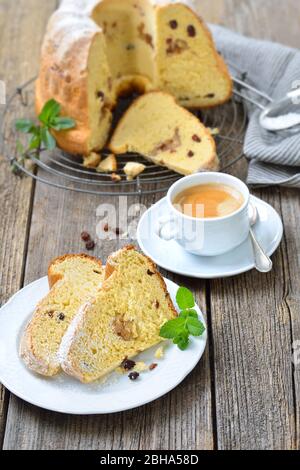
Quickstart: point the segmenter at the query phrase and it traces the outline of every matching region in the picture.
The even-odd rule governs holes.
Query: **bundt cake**
[[[31,320],[26,329],[21,341],[20,354],[26,365],[35,372],[47,376],[52,376],[59,372],[60,368],[58,353],[62,338],[77,311],[82,304],[101,287],[104,275],[104,271],[100,260],[83,254],[84,255],[68,255],[54,260],[49,267],[48,273],[49,285],[51,289],[48,295],[38,305]]]
[[[164,166],[181,174],[188,175],[203,170],[218,170],[218,161],[215,142],[210,133],[192,113],[177,104],[172,96],[164,92],[150,92],[137,99],[121,119],[111,139],[110,148],[115,154],[121,154],[127,152],[137,152],[149,160],[159,165]]]
[[[63,370],[68,374],[73,376],[86,383],[96,380],[119,366],[125,358],[130,358],[163,340],[159,335],[161,326],[167,321],[178,316],[167,290],[165,283],[152,261],[138,252],[132,247],[126,247],[110,256],[107,262],[105,280],[101,288],[94,297],[83,306],[69,328],[63,339],[59,353]]]
[[[171,93],[179,103],[187,107],[208,107],[223,103],[230,98],[232,91],[232,82],[223,59],[216,52],[211,35],[198,15],[184,1],[176,3],[164,0],[63,0],[58,10],[54,13],[49,22],[42,50],[40,71],[36,86],[36,107],[38,114],[47,100],[54,98],[62,105],[62,113],[75,119],[77,123],[76,129],[56,133],[58,145],[69,153],[88,155],[93,151],[101,150],[107,141],[112,121],[112,111],[120,94],[127,90],[136,89],[141,92],[160,89]],[[157,101],[157,108],[161,107]]]

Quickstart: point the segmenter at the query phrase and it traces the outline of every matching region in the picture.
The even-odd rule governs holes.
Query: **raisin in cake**
[[[163,340],[159,335],[161,326],[167,321],[178,316],[167,291],[165,283],[152,261],[138,252],[132,247],[126,247],[110,256],[107,262],[105,280],[101,288],[94,297],[82,307],[70,326],[62,342],[60,350],[61,364],[64,371],[85,383],[92,382],[118,367],[126,357],[131,358]]]
[[[83,254],[81,255],[68,255],[54,260],[49,267],[48,273],[49,285],[51,289],[48,295],[38,305],[25,331],[21,341],[20,354],[27,366],[35,372],[47,376],[52,376],[59,372],[60,368],[58,353],[62,338],[79,307],[84,302],[100,288],[103,280],[104,271],[101,262],[97,259]]]
[[[188,175],[203,170],[218,170],[218,163],[215,142],[210,133],[193,114],[177,104],[172,96],[163,92],[150,92],[137,99],[127,111],[119,123],[111,139],[110,148],[116,154],[121,154],[127,152],[137,152],[156,164],[167,167],[183,175]]]
[[[63,0],[59,8],[53,15],[49,22],[42,50],[40,71],[36,86],[36,109],[38,114],[47,100],[54,98],[62,105],[62,115],[68,115],[76,120],[77,127],[69,131],[57,132],[56,136],[59,146],[70,153],[88,155],[93,151],[101,150],[105,144],[111,129],[112,111],[120,94],[125,90],[138,89],[141,93],[154,89],[161,89],[173,94],[177,101],[187,107],[212,106],[225,102],[232,95],[232,82],[223,59],[217,53],[210,34],[200,17],[184,2],[178,2],[146,0]]]

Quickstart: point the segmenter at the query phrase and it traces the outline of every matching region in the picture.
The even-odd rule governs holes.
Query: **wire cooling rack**
[[[113,182],[110,174],[99,173],[92,169],[88,169],[83,166],[81,158],[66,153],[58,149],[51,151],[42,150],[39,159],[34,156],[24,164],[19,162],[16,142],[24,137],[15,131],[15,120],[21,118],[34,118],[34,87],[35,77],[18,88],[8,101],[2,116],[1,129],[1,143],[2,153],[20,174],[24,174],[40,182],[62,189],[100,195],[138,195],[165,192],[181,175],[162,167],[146,161],[141,155],[133,154],[118,155],[118,169],[117,174],[122,178],[120,182]],[[243,150],[243,142],[247,119],[245,104],[241,97],[238,85],[236,91],[231,100],[224,105],[209,110],[195,111],[196,116],[208,127],[214,130],[217,147],[217,151],[221,164],[221,171],[229,172],[236,163],[244,157]],[[133,181],[127,181],[123,171],[124,166],[129,161],[142,162],[146,167],[145,171]],[[130,103],[129,98],[122,98],[116,114],[124,112]]]

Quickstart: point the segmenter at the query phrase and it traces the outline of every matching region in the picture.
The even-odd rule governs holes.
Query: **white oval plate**
[[[254,267],[254,260],[252,247],[249,239],[235,249],[223,255],[212,257],[197,256],[187,252],[175,241],[165,241],[159,238],[155,231],[155,224],[157,220],[163,216],[167,216],[169,212],[166,197],[154,205],[143,215],[138,226],[137,235],[137,239],[141,250],[159,266],[169,271],[182,275],[197,278],[207,279],[220,278],[235,276],[253,269]],[[257,197],[251,196],[251,201],[257,208],[259,216],[259,220],[254,227],[254,231],[259,241],[266,252],[270,256],[275,252],[281,241],[283,234],[283,225],[281,219],[275,209],[268,204]]]
[[[168,342],[164,344],[164,358],[160,360],[155,359],[154,354],[159,346],[154,347],[139,355],[136,360],[143,361],[147,364],[158,363],[158,367],[154,371],[142,373],[137,381],[131,382],[127,376],[115,372],[109,375],[106,382],[99,382],[87,385],[81,383],[63,373],[53,378],[45,378],[31,372],[22,362],[18,353],[21,335],[34,310],[36,305],[48,292],[48,279],[44,277],[29,285],[20,291],[5,305],[0,310],[0,382],[15,395],[32,404],[50,410],[63,413],[84,415],[113,413],[136,408],[159,398],[175,388],[192,371],[199,361],[205,349],[207,338],[206,330],[202,338],[192,338],[190,346],[186,351],[182,352],[174,345]],[[176,293],[179,286],[165,278],[168,290],[175,304]],[[195,307],[201,320],[205,324],[204,319],[199,307]]]

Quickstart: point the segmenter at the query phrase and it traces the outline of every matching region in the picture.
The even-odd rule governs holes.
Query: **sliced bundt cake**
[[[159,335],[160,329],[163,324],[177,315],[163,280],[152,261],[138,252],[132,247],[126,247],[111,256],[107,262],[105,280],[101,288],[94,297],[83,306],[69,328],[62,342],[60,353],[62,368],[68,374],[73,376],[86,383],[91,382],[97,379],[118,367],[126,357],[130,358],[163,340]]]
[[[188,175],[203,170],[218,170],[218,159],[216,155],[216,149],[215,142],[207,128],[191,113],[177,104],[172,96],[163,92],[150,92],[137,99],[127,111],[119,123],[111,139],[110,148],[115,154],[121,154],[127,152],[137,152],[156,164],[167,167],[183,175]]]
[[[187,107],[212,106],[222,103],[231,97],[232,89],[232,82],[223,59],[217,54],[211,35],[198,15],[184,1],[175,3],[165,0],[63,0],[59,8],[50,19],[42,50],[40,71],[36,87],[36,106],[38,114],[49,99],[55,99],[62,105],[62,114],[70,116],[77,121],[77,127],[69,131],[56,133],[57,141],[61,148],[72,153],[87,155],[104,147],[108,138],[111,126],[112,116],[111,112],[120,94],[133,88],[143,93],[155,89],[161,89],[173,94],[177,101]]]
[[[52,262],[49,268],[48,273],[49,284],[51,289],[49,293],[38,305],[26,329],[21,342],[20,350],[20,354],[27,366],[35,372],[47,376],[52,376],[59,372],[60,368],[59,360],[57,355],[62,338],[78,309],[83,302],[98,290],[102,283],[104,271],[100,260],[83,254],[84,255],[68,255],[57,259]]]

